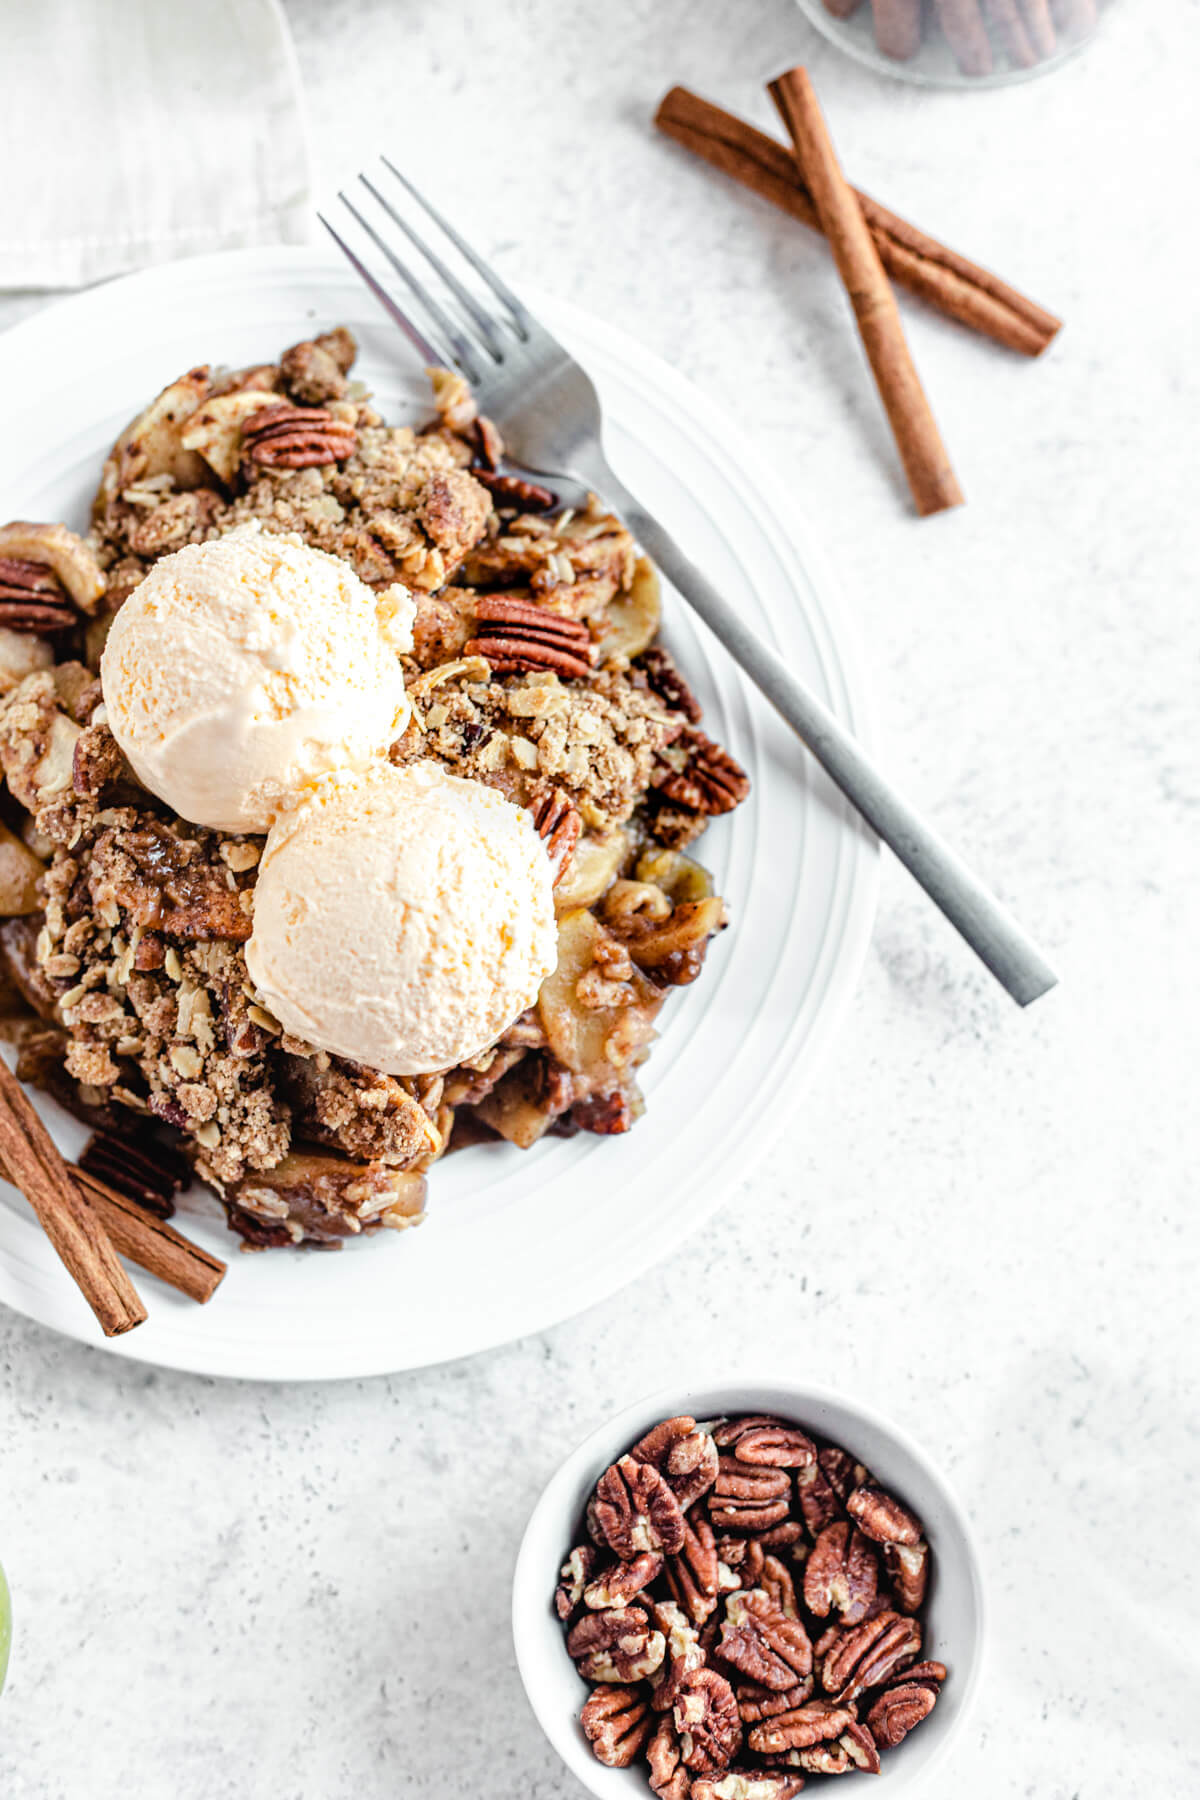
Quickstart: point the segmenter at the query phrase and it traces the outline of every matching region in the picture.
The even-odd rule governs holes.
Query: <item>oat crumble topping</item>
[[[20,1070],[109,1134],[134,1126],[174,1137],[250,1248],[322,1242],[421,1220],[427,1168],[449,1148],[494,1135],[528,1147],[546,1133],[626,1131],[643,1109],[635,1078],[669,988],[695,979],[725,908],[683,848],[747,791],[740,769],[696,729],[700,709],[657,639],[658,581],[625,528],[595,500],[570,508],[533,486],[496,473],[503,446],[458,376],[434,373],[434,417],[422,427],[386,425],[351,375],[356,346],[342,327],[288,348],[278,362],[223,374],[198,366],[167,388],[123,431],[105,465],[86,543],[57,527],[23,527],[21,560],[0,563],[0,764],[6,783],[0,834],[18,846],[0,873],[0,983],[5,1031],[20,1043]],[[418,599],[413,654],[403,662],[414,714],[392,760],[430,757],[524,805],[574,809],[570,855],[560,887],[559,962],[534,1008],[473,1064],[418,1079],[395,1079],[289,1038],[257,999],[244,962],[262,840],[193,827],[139,786],[107,728],[97,670],[108,622],[156,559],[252,520],[342,558],[378,591],[402,582]],[[520,621],[516,666],[498,666],[476,612]],[[564,675],[554,619],[589,648],[590,676]],[[56,533],[44,565],[28,561],[28,532]],[[80,593],[104,595],[84,608],[62,582],[77,555]]]

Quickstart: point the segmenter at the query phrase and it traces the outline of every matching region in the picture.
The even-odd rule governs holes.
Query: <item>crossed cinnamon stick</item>
[[[855,194],[882,262],[891,280],[952,318],[1000,344],[1033,358],[1043,353],[1062,326],[1057,317],[985,269],[963,257],[856,188]],[[667,136],[813,229],[824,229],[792,151],[755,127],[679,85],[663,97],[654,122]]]
[[[0,1174],[24,1192],[50,1241],[108,1337],[120,1335],[145,1321],[147,1312],[117,1254],[123,1255],[201,1304],[210,1298],[226,1272],[224,1264],[96,1178],[64,1160],[9,1066],[0,1058]]]
[[[918,511],[922,517],[961,504],[963,497],[907,346],[889,276],[957,319],[1026,355],[1040,355],[1061,327],[1056,318],[982,268],[967,261],[850,186],[844,177],[807,72],[797,67],[770,84],[769,90],[791,138],[791,150],[683,88],[673,88],[661,102],[655,122],[665,133],[826,236],[848,295]]]
[[[842,173],[807,71],[797,67],[770,83],[769,90],[792,139],[796,157],[853,308],[862,341],[886,411],[918,513],[927,516],[962,504],[963,497],[907,345],[895,298],[859,202]]]

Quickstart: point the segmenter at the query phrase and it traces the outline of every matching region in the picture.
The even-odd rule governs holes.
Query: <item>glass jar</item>
[[[1088,43],[1112,0],[796,0],[804,14],[825,37],[873,69],[913,83],[971,88],[996,86],[1033,78],[1058,66]]]

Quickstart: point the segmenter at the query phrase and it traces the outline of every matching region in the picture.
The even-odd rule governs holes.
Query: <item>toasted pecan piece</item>
[[[626,1455],[604,1472],[598,1481],[591,1511],[598,1533],[619,1558],[630,1560],[649,1550],[673,1556],[682,1548],[685,1536],[683,1515],[673,1491],[656,1468]]]
[[[567,1639],[567,1649],[585,1679],[597,1682],[631,1683],[652,1676],[662,1665],[666,1648],[664,1635],[653,1627],[643,1608],[632,1606],[600,1612],[585,1612],[572,1627]]]
[[[727,1767],[741,1746],[742,1730],[735,1696],[729,1683],[713,1669],[701,1668],[690,1676],[674,1702],[673,1717],[679,1736],[681,1758],[685,1767],[699,1774],[709,1774]]]
[[[684,1511],[712,1487],[718,1475],[719,1459],[715,1441],[710,1433],[698,1427],[692,1416],[684,1415],[661,1422],[633,1446],[630,1453],[636,1460],[653,1463],[664,1476]]]
[[[687,726],[677,737],[654,785],[658,793],[669,802],[703,815],[715,816],[734,810],[750,792],[750,781],[744,770],[726,750],[693,726]]]
[[[353,423],[337,418],[324,407],[296,406],[280,402],[253,410],[242,425],[241,441],[244,454],[249,461],[262,466],[295,469],[327,465],[344,461],[354,452],[357,434]]]
[[[27,635],[48,636],[76,625],[79,616],[57,577],[46,565],[26,559],[0,555],[0,627]]]
[[[94,1133],[78,1158],[79,1166],[161,1219],[171,1218],[175,1210],[174,1196],[191,1181],[191,1166],[181,1150],[144,1130],[134,1114]]]
[[[622,1768],[630,1766],[645,1744],[655,1724],[644,1691],[639,1687],[615,1684],[605,1684],[596,1688],[582,1709],[581,1723],[594,1755],[607,1767]]]
[[[583,1594],[585,1606],[593,1610],[617,1609],[630,1605],[662,1573],[664,1560],[658,1552],[645,1552],[631,1560],[617,1561],[593,1574]]]
[[[65,593],[80,612],[90,615],[97,611],[105,590],[105,579],[93,550],[86,541],[60,523],[15,521],[0,527],[0,559],[8,565],[11,577],[14,562],[21,578],[10,584],[20,587],[33,576],[28,572],[35,568],[47,572],[57,585],[57,595]]]
[[[708,1502],[710,1517],[716,1529],[754,1535],[778,1525],[789,1516],[790,1479],[787,1470],[742,1463],[734,1454],[720,1456],[717,1478]]]
[[[690,1800],[794,1800],[804,1787],[804,1776],[778,1769],[755,1768],[739,1769],[731,1768],[718,1776],[699,1776],[692,1782]]]
[[[921,1524],[912,1513],[892,1496],[870,1483],[858,1486],[849,1496],[846,1503],[848,1513],[866,1535],[878,1543],[916,1547],[922,1540]]]
[[[668,1588],[675,1600],[696,1624],[703,1624],[715,1610],[719,1593],[720,1566],[712,1526],[696,1512],[697,1516],[684,1516],[684,1540],[678,1553],[667,1560],[665,1575]]]
[[[876,1595],[878,1583],[878,1565],[876,1556],[863,1534],[848,1521],[836,1521],[820,1533],[804,1569],[804,1599],[809,1611],[817,1618],[824,1619],[836,1611],[846,1624],[857,1624],[865,1618]]]
[[[894,1748],[932,1711],[940,1691],[940,1681],[936,1679],[916,1679],[921,1669],[942,1668],[942,1665],[925,1664],[906,1672],[899,1680],[888,1684],[872,1705],[867,1715],[867,1723],[879,1748],[885,1750]]]
[[[840,1702],[853,1699],[866,1689],[881,1685],[891,1676],[920,1657],[922,1630],[916,1620],[893,1611],[886,1611],[855,1626],[839,1629],[821,1656],[820,1677],[824,1690]]]
[[[751,1729],[748,1739],[750,1747],[759,1754],[776,1755],[795,1750],[804,1750],[821,1743],[837,1739],[844,1730],[856,1722],[856,1711],[853,1705],[837,1704],[824,1700],[812,1700],[793,1710],[770,1717]]]
[[[781,1692],[795,1686],[812,1672],[813,1662],[812,1644],[801,1621],[784,1617],[766,1591],[759,1589],[733,1593],[729,1598],[716,1651],[721,1660],[757,1685]]]
[[[683,1762],[680,1737],[671,1714],[665,1714],[658,1723],[648,1743],[646,1753],[649,1766],[649,1785],[658,1800],[689,1800],[691,1783],[688,1771]]]
[[[586,679],[592,675],[593,652],[589,630],[580,621],[562,616],[546,607],[500,595],[481,595],[475,600],[476,635],[465,644],[464,655],[481,655],[497,673],[539,670],[551,671],[567,678]]]
[[[490,491],[496,507],[517,508],[523,512],[539,513],[553,510],[559,503],[556,495],[550,490],[535,482],[509,474],[500,473],[485,461],[483,465],[472,465],[470,472],[473,478]]]
[[[592,1544],[573,1548],[560,1570],[560,1578],[555,1593],[555,1610],[560,1621],[567,1623],[578,1610],[598,1563],[598,1552]]]
[[[582,825],[580,814],[560,788],[551,787],[537,799],[532,808],[533,822],[538,833],[545,843],[548,857],[555,871],[554,882],[556,886],[562,879],[581,835]]]

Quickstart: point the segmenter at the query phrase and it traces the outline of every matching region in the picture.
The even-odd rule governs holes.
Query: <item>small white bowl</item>
[[[529,1701],[548,1739],[577,1778],[600,1800],[652,1800],[644,1760],[627,1769],[609,1769],[594,1758],[578,1720],[588,1690],[566,1653],[564,1632],[552,1604],[561,1564],[572,1547],[582,1541],[584,1507],[598,1476],[656,1421],[683,1413],[703,1420],[739,1413],[773,1413],[845,1448],[868,1467],[881,1485],[904,1501],[921,1519],[933,1552],[933,1574],[923,1616],[925,1635],[922,1657],[944,1661],[950,1672],[934,1711],[901,1745],[881,1758],[890,1797],[915,1790],[946,1751],[965,1720],[975,1696],[983,1659],[984,1603],[979,1559],[964,1511],[940,1473],[908,1437],[867,1408],[839,1394],[798,1383],[749,1377],[712,1386],[668,1389],[635,1402],[590,1435],[560,1466],[536,1505],[523,1538],[514,1573],[512,1620],[517,1662]]]

